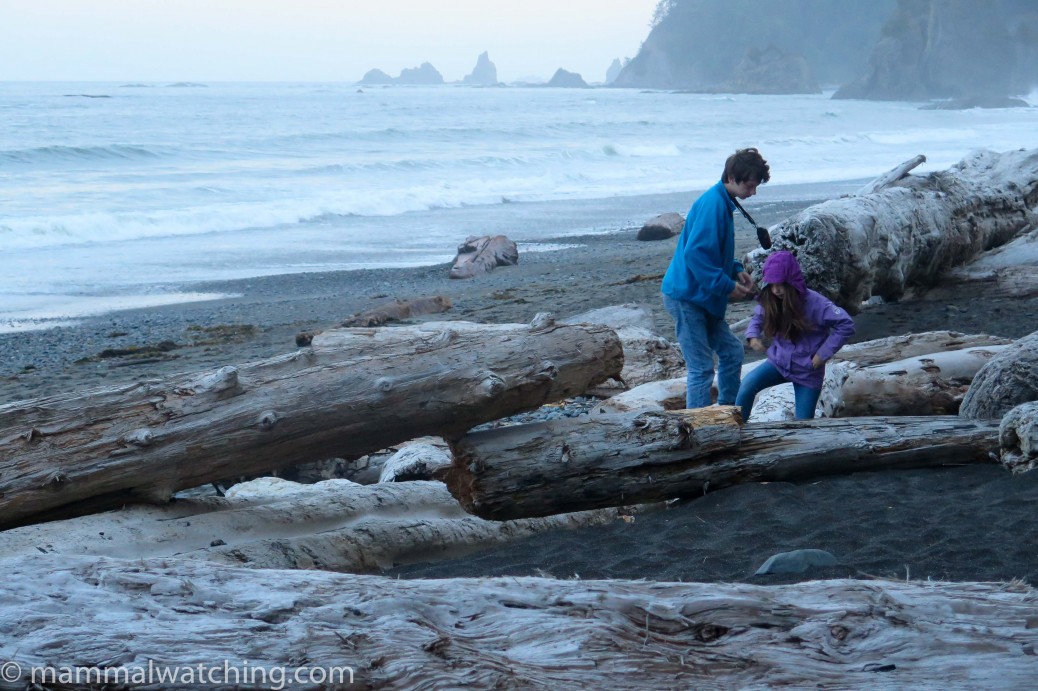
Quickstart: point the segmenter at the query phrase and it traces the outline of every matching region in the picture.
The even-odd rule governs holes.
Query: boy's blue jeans
[[[748,373],[739,390],[735,405],[742,407],[743,421],[748,421],[756,395],[762,390],[788,382],[769,361],[764,361]],[[815,410],[821,391],[793,382],[795,405],[795,418],[799,420],[806,419],[811,419],[815,417]]]
[[[663,295],[664,306],[674,319],[676,336],[686,363],[687,373],[686,408],[699,408],[711,405],[710,391],[714,376],[714,353],[717,353],[718,396],[717,403],[721,405],[733,405],[740,387],[740,375],[744,351],[742,343],[732,333],[724,318],[715,316],[695,304]]]

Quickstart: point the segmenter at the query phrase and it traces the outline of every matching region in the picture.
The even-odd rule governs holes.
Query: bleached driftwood
[[[973,419],[999,419],[1018,404],[1038,400],[1038,330],[1016,341],[983,366],[977,373],[961,404],[960,415]]]
[[[452,279],[465,279],[474,277],[491,271],[498,266],[516,265],[518,261],[518,250],[515,242],[502,235],[477,237],[471,235],[458,247],[457,254],[448,275]]]
[[[445,296],[432,296],[408,300],[394,299],[377,305],[371,309],[347,317],[339,326],[348,328],[353,327],[375,327],[421,315],[441,313],[449,310],[452,306],[451,300]],[[298,333],[295,338],[296,345],[300,347],[310,345],[314,337],[323,331],[315,330]]]
[[[378,482],[396,482],[435,479],[450,467],[452,460],[447,442],[440,438],[428,437],[421,440],[413,440],[402,445],[382,466]]]
[[[1015,406],[1002,419],[1000,425],[1000,447],[1002,464],[1014,472],[1032,471],[1038,464],[1038,400]]]
[[[320,572],[250,570],[181,560],[130,561],[42,555],[5,561],[5,596],[0,603],[0,654],[20,667],[24,676],[8,678],[11,687],[26,688],[32,666],[102,666],[127,673],[150,666],[218,669],[207,689],[226,681],[224,666],[277,673],[287,689],[316,688],[315,679],[328,682],[322,688],[625,689],[828,687],[873,691],[877,688],[1026,688],[1033,684],[1038,600],[1035,591],[1022,584],[831,580],[776,586],[737,584],[557,580],[538,578],[407,580]],[[265,678],[253,677],[254,688],[279,688]]]
[[[964,266],[956,268],[946,274],[938,285],[921,296],[925,299],[946,299],[967,297],[971,299],[998,297],[1013,298],[1024,298],[1038,296],[1038,229],[1030,231],[1007,244],[984,253],[975,260]]]
[[[855,418],[740,424],[736,407],[714,407],[674,412],[603,415],[528,424],[471,433],[451,445],[455,460],[446,478],[449,489],[466,510],[485,518],[504,520],[692,496],[742,482],[791,481],[859,471],[991,462],[998,449],[998,427],[995,422],[965,420],[959,416]]]
[[[165,501],[172,492],[227,477],[268,474],[272,469],[321,458],[358,456],[424,435],[458,436],[471,427],[578,394],[620,372],[623,352],[617,335],[606,327],[557,325],[540,319],[536,326],[475,324],[462,322],[429,323],[408,327],[327,331],[316,338],[312,348],[276,358],[210,372],[0,406],[0,527],[21,524],[61,506],[83,514],[135,501]]]
[[[996,345],[920,355],[889,363],[860,367],[856,367],[851,363],[839,362],[828,365],[819,404],[826,417],[850,417],[884,415],[956,415],[963,398],[977,372],[987,363],[1011,345]]]
[[[780,223],[772,231],[773,251],[789,250],[798,256],[808,285],[832,299],[849,312],[857,314],[863,301],[874,295],[887,300],[897,300],[911,288],[933,286],[947,270],[967,262],[982,251],[1009,242],[1035,222],[1033,210],[1038,204],[1038,150],[1002,152],[978,152],[947,170],[921,177],[908,176],[896,185],[866,196],[836,199],[815,205]],[[757,274],[767,252],[757,249],[747,257],[747,266],[755,266]]]
[[[470,551],[551,530],[597,525],[617,520],[617,512],[612,509],[506,522],[486,521],[465,513],[441,482],[409,482],[362,486],[339,479],[306,485],[271,478],[264,478],[233,487],[226,497],[178,501],[162,507],[137,505],[120,510],[0,531],[0,555],[5,559],[42,553],[115,557],[129,559],[172,557],[206,560],[256,568],[315,569],[358,573],[371,572],[397,564],[459,556]]]
[[[861,367],[893,362],[916,356],[980,347],[1010,344],[1013,339],[983,334],[964,334],[952,331],[933,331],[886,337],[847,345],[835,354],[832,360],[849,362]]]
[[[894,184],[899,180],[903,178],[912,170],[926,161],[926,157],[922,155],[917,155],[911,159],[897,166],[869,183],[858,190],[854,196],[864,196],[875,193]]]

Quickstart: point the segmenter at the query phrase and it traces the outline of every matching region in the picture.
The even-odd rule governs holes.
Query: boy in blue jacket
[[[663,304],[675,321],[676,336],[686,362],[687,374],[686,408],[700,408],[711,404],[710,389],[714,376],[714,354],[717,354],[718,394],[717,404],[733,405],[740,386],[740,372],[743,361],[743,345],[731,332],[725,319],[729,299],[745,299],[754,293],[753,282],[741,263],[734,259],[735,243],[733,213],[736,208],[734,199],[745,199],[755,195],[758,186],[770,179],[769,166],[755,147],[738,151],[726,160],[722,179],[696,200],[689,211],[672,260],[662,281]]]

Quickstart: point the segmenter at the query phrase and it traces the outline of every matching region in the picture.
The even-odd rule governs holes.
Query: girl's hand
[[[818,369],[824,366],[825,361],[820,358],[816,353],[812,358],[812,364],[814,369]]]
[[[749,339],[749,346],[754,350],[759,352],[763,352],[766,350],[764,344],[760,338],[753,337]]]

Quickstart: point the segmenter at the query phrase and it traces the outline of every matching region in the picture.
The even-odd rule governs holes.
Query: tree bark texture
[[[949,169],[924,176],[907,176],[896,184],[868,195],[836,199],[812,206],[773,228],[773,251],[787,250],[797,255],[808,285],[855,315],[863,301],[874,295],[891,301],[901,298],[910,288],[934,286],[945,272],[972,259],[984,251],[1008,242],[1034,223],[1038,199],[1038,150],[1004,152],[978,152]],[[756,278],[767,252],[757,249],[747,257],[747,266],[755,266]]]
[[[118,506],[133,500],[164,501],[176,490],[198,486],[221,478],[266,474],[279,467],[330,457],[355,457],[424,435],[458,436],[473,426],[579,394],[622,370],[622,347],[615,333],[603,326],[563,326],[545,321],[540,327],[447,322],[395,328],[328,331],[316,337],[312,347],[276,358],[210,372],[0,406],[0,527],[23,524],[61,506],[82,513]]]
[[[472,433],[451,445],[455,460],[445,482],[465,509],[483,518],[502,520],[703,495],[706,491],[745,482],[804,480],[826,475],[863,471],[993,462],[999,449],[997,422],[967,421],[957,416],[826,419],[739,425],[736,407],[714,407],[684,411],[607,415],[522,425]]]
[[[740,584],[557,580],[537,578],[402,580],[321,572],[250,570],[182,560],[136,561],[43,555],[4,561],[6,593],[0,604],[1,653],[21,666],[23,676],[0,687],[26,689],[30,668],[38,665],[140,669],[151,663],[164,666],[248,666],[268,670],[284,667],[287,689],[648,689],[822,687],[873,691],[878,688],[1004,689],[1032,687],[1038,638],[1038,594],[1021,584],[831,580],[770,587]],[[301,668],[353,668],[352,684],[322,686],[295,672]],[[214,688],[204,683],[165,685],[165,689]]]

